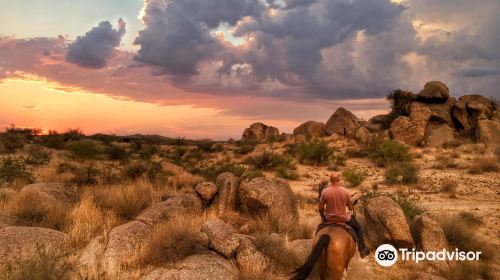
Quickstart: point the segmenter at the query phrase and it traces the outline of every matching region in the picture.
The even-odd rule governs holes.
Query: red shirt
[[[321,194],[320,201],[321,205],[326,205],[324,212],[327,221],[334,221],[347,222],[351,219],[351,215],[348,213],[347,208],[348,203],[350,200],[350,195],[346,188],[339,185],[331,185],[323,190]]]

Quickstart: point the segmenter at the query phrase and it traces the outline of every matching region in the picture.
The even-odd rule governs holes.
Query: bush
[[[214,182],[219,174],[226,172],[230,172],[239,177],[243,175],[245,171],[244,166],[231,163],[218,162],[216,163],[204,165],[203,164],[195,168],[192,172],[194,174],[198,174],[202,176],[206,179],[210,181]]]
[[[132,180],[136,180],[142,176],[142,175],[148,171],[148,167],[146,163],[144,162],[137,162],[130,164],[124,169],[124,176]]]
[[[7,207],[11,213],[15,215],[19,220],[19,224],[26,226],[35,226],[49,228],[58,230],[62,230],[67,222],[66,215],[69,206],[57,200],[47,200],[47,198],[36,191],[27,189],[20,192],[18,196],[9,201]]]
[[[496,159],[493,157],[489,157],[485,158],[479,158],[475,159],[473,163],[471,165],[468,170],[469,173],[474,174],[480,174],[484,172],[498,172],[500,169]]]
[[[392,164],[398,164],[403,162],[407,162],[411,160],[411,156],[408,147],[396,141],[388,140],[379,145],[377,149],[370,155],[371,159],[378,165],[383,167]]]
[[[140,262],[143,264],[154,265],[158,265],[180,261],[186,257],[197,253],[200,249],[199,226],[193,217],[180,217],[158,225],[154,229],[152,233],[141,248],[140,255]]]
[[[46,147],[56,149],[63,149],[65,145],[65,142],[64,135],[60,134],[56,131],[50,130],[48,135],[42,136],[41,137],[41,144]]]
[[[471,226],[478,226],[483,224],[484,223],[482,219],[474,214],[470,212],[469,212],[461,211],[463,212],[459,212],[458,214],[462,221]]]
[[[86,167],[74,169],[72,170],[73,176],[68,182],[69,184],[78,185],[76,186],[94,185],[98,183],[97,177],[100,173],[99,170],[92,165],[87,165]]]
[[[418,177],[419,167],[414,164],[410,162],[403,162],[398,164],[394,164],[390,166],[386,170],[385,176],[388,184],[392,184],[401,183],[406,185],[409,184],[413,184],[418,181]]]
[[[0,144],[3,151],[3,152],[8,153],[13,153],[20,149],[24,147],[25,142],[24,138],[20,135],[6,132],[7,133],[4,133],[0,134]]]
[[[67,148],[76,159],[94,159],[96,158],[100,155],[101,151],[98,145],[94,142],[90,140],[80,140],[82,141],[78,141],[70,143]]]
[[[415,202],[411,200],[406,197],[396,196],[398,197],[392,197],[399,205],[402,209],[404,214],[408,221],[408,223],[412,223],[411,222],[415,216],[423,214],[425,211],[425,209]]]
[[[348,168],[342,172],[342,176],[344,179],[344,180],[348,182],[350,188],[355,187],[356,187],[360,185],[364,180],[365,179],[365,175],[363,172],[359,171],[354,168]]]
[[[452,168],[456,168],[458,165],[458,163],[451,157],[447,155],[437,155],[436,158],[436,162],[433,167],[437,169],[443,169]]]
[[[387,122],[384,127],[388,128],[391,122],[399,116],[408,116],[409,112],[409,107],[414,99],[413,94],[409,92],[399,89],[397,89],[392,91],[388,94],[386,98],[391,104],[391,112],[387,116]]]
[[[278,166],[276,169],[276,175],[279,177],[284,178],[290,180],[298,180],[300,177],[299,173],[296,170],[292,170],[284,166]]]
[[[109,145],[106,150],[107,155],[110,160],[115,160],[124,161],[128,160],[129,156],[129,154],[127,150],[123,147],[116,145]]]
[[[28,157],[25,162],[30,165],[38,166],[43,165],[49,163],[51,158],[51,154],[43,149],[39,146],[34,145],[30,147]]]
[[[494,259],[496,253],[495,248],[486,243],[476,235],[468,220],[461,215],[453,214],[455,215],[442,215],[437,219],[445,234],[448,243],[462,251],[482,251],[481,259],[486,260]]]
[[[290,157],[281,155],[276,153],[266,151],[253,157],[246,158],[245,163],[247,164],[254,165],[257,169],[268,170],[266,171],[274,170],[278,167],[281,166],[294,169],[294,166]]]
[[[316,165],[314,164],[327,164],[334,155],[334,150],[328,146],[328,143],[322,140],[313,139],[315,140],[310,140],[300,143],[297,148],[297,153],[298,159],[300,163]]]
[[[442,191],[446,192],[452,197],[454,197],[456,194],[458,187],[458,182],[454,180],[450,179],[446,179],[442,181],[441,186]]]
[[[141,159],[146,160],[150,159],[152,156],[158,153],[158,148],[157,146],[152,144],[147,144],[149,145],[142,145],[140,149],[137,152],[137,153]]]
[[[242,174],[241,178],[246,181],[250,181],[255,178],[261,177],[265,177],[262,170],[258,169],[248,169]]]
[[[272,238],[268,235],[264,233],[259,233],[255,235],[255,244],[258,250],[268,257],[273,271],[277,273],[289,273],[294,269],[302,264],[301,260],[296,256],[290,248],[288,248],[283,240]]]
[[[12,183],[17,180],[28,184],[33,183],[35,179],[33,175],[27,170],[25,162],[21,160],[17,159],[7,158],[2,162],[2,166],[0,168],[0,180],[8,183]]]
[[[236,154],[244,155],[250,153],[254,151],[256,147],[254,146],[256,145],[246,144],[235,149],[234,152]]]

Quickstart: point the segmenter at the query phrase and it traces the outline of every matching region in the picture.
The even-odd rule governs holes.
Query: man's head
[[[340,175],[337,173],[335,172],[331,174],[330,177],[330,182],[333,184],[338,184],[340,181]]]

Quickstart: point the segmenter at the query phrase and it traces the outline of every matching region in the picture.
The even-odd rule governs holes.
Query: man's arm
[[[322,196],[321,194],[320,199],[318,206],[318,211],[321,217],[323,218],[325,217],[324,213],[325,201],[323,197],[323,194]]]
[[[350,196],[348,192],[347,195],[347,206],[350,211],[354,211],[354,207]]]

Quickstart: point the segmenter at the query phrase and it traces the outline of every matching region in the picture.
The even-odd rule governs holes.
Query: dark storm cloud
[[[495,75],[500,75],[500,69],[468,69],[461,71],[460,74],[463,77],[479,77]]]
[[[99,69],[105,67],[108,60],[113,53],[113,52],[120,44],[121,39],[125,32],[125,22],[120,18],[117,29],[114,29],[108,21],[101,22],[98,26],[93,28],[84,35],[79,37],[69,46],[66,58],[67,61],[82,67]]]

